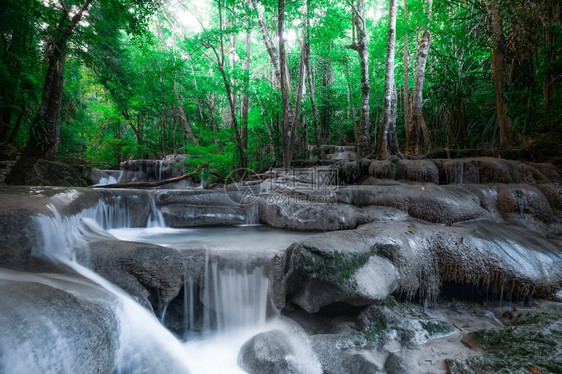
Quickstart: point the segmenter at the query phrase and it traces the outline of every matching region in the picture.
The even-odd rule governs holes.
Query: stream
[[[173,336],[161,323],[166,319],[166,304],[157,319],[123,291],[76,261],[76,253],[87,246],[89,238],[99,236],[114,236],[120,240],[150,243],[177,249],[195,246],[206,249],[208,253],[227,251],[253,253],[274,253],[283,249],[306,235],[302,233],[281,231],[258,225],[245,225],[238,227],[218,227],[183,229],[167,228],[155,206],[145,228],[130,228],[129,212],[121,206],[110,206],[100,201],[97,206],[70,217],[63,217],[54,206],[49,206],[53,216],[42,215],[35,218],[41,232],[43,245],[34,249],[34,254],[68,266],[88,280],[102,288],[106,293],[96,290],[96,298],[91,301],[92,285],[83,287],[71,278],[49,274],[29,274],[7,270],[0,271],[0,282],[35,282],[67,292],[77,298],[112,306],[119,322],[119,348],[114,369],[115,373],[152,373],[156,365],[159,369],[170,367],[189,373],[245,373],[237,364],[238,353],[242,344],[256,334],[273,329],[291,329],[278,317],[278,313],[269,299],[269,282],[262,267],[244,271],[219,266],[216,262],[206,262],[203,295],[197,294],[187,279],[184,291],[184,318],[187,323],[182,337]],[[298,363],[309,373],[320,373],[320,367],[313,354],[305,354],[308,348],[300,346]],[[203,313],[202,330],[194,331],[197,300],[198,296],[202,299],[204,308]],[[300,344],[296,338],[294,344]]]

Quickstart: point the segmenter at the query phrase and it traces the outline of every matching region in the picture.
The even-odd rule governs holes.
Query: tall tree
[[[509,144],[511,140],[511,119],[508,114],[508,105],[505,96],[505,92],[507,85],[507,77],[505,50],[505,37],[503,27],[503,19],[500,6],[500,0],[487,0],[486,4],[489,12],[492,31],[493,71],[495,90],[496,116],[497,125],[499,132],[500,146],[505,146]]]
[[[403,108],[404,126],[406,137],[406,139],[409,139],[411,128],[410,108],[409,87],[409,50],[408,27],[408,0],[404,0],[404,21],[406,28],[404,35],[403,56]]]
[[[396,34],[397,0],[389,0],[389,17],[388,24],[387,47],[386,72],[385,77],[384,106],[382,121],[379,136],[379,140],[377,146],[377,153],[379,157],[385,159],[392,155],[397,155],[399,152],[399,147],[396,129],[397,105],[397,98],[394,68]]]
[[[304,62],[307,73],[307,79],[306,79],[310,102],[311,106],[314,136],[314,142],[316,149],[317,155],[320,159],[321,154],[320,133],[318,118],[318,112],[315,95],[314,73],[312,69],[311,60],[310,37],[311,21],[310,23],[311,11],[310,0],[306,0],[305,7],[306,5],[305,33],[304,38],[305,60]]]
[[[425,78],[426,65],[431,43],[431,35],[428,24],[422,28],[422,34],[419,42],[417,54],[417,63],[412,101],[411,125],[408,139],[407,140],[406,152],[410,154],[420,154],[420,146],[421,130],[425,127],[425,123],[423,115],[423,89]],[[428,23],[431,19],[433,0],[426,0],[424,3],[425,12]],[[424,131],[424,138],[427,145],[429,141],[427,131]]]
[[[278,0],[277,13],[278,52],[267,29],[265,21],[264,10],[262,5],[258,4],[256,0],[252,0],[253,7],[256,9],[258,16],[258,21],[270,60],[274,68],[274,72],[275,78],[280,87],[282,103],[282,115],[283,167],[287,169],[291,167],[296,137],[296,130],[300,116],[300,108],[303,91],[305,73],[303,67],[306,59],[301,56],[305,53],[302,49],[299,68],[299,82],[294,107],[291,98],[291,84],[289,71],[287,63],[286,38],[285,31],[285,9],[286,5],[285,0]]]
[[[45,41],[45,49],[47,65],[40,106],[32,124],[29,141],[7,179],[7,183],[18,184],[24,184],[28,175],[39,158],[53,160],[57,154],[61,138],[60,133],[61,115],[64,87],[64,76],[66,61],[70,52],[69,43],[80,32],[91,25],[86,26],[80,23],[87,15],[94,1],[90,0],[77,1],[60,0],[57,4],[49,2],[49,6],[45,8],[45,12],[52,15],[45,18],[54,20],[52,24],[48,25],[48,37]],[[147,14],[151,13],[158,4],[159,0],[146,1],[136,0],[122,1],[113,0],[105,2],[96,2],[96,6],[110,11],[105,14],[113,15],[114,24],[116,28],[126,27],[130,32],[141,33],[145,26],[144,21]],[[88,21],[96,21],[91,16]]]
[[[358,53],[360,61],[361,87],[361,116],[358,134],[359,142],[357,146],[359,155],[362,157],[369,155],[371,149],[370,138],[370,84],[368,58],[368,38],[365,19],[365,8],[363,0],[357,0],[355,5],[347,0],[352,9],[352,18],[357,40],[346,47],[354,50]]]
[[[47,59],[48,63],[39,112],[36,116],[30,135],[30,139],[21,156],[7,179],[8,183],[17,184],[25,184],[26,175],[33,167],[39,158],[54,159],[57,153],[60,141],[60,127],[65,65],[68,51],[68,40],[74,35],[76,27],[91,4],[92,0],[85,0],[79,7],[77,12],[72,16],[71,7],[66,1],[60,1],[59,20],[53,28],[51,40],[47,41]]]

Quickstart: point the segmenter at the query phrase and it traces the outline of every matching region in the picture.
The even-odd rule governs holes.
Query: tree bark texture
[[[250,72],[251,50],[251,28],[246,32],[245,45],[245,50],[246,56],[243,64],[244,76],[244,89],[242,101],[242,110],[241,131],[241,135],[244,148],[247,149],[248,145],[248,126],[249,106],[249,102],[250,94],[249,96],[250,84]]]
[[[93,0],[86,0],[71,19],[69,11],[65,6],[53,33],[54,37],[49,43],[48,55],[47,57],[48,63],[39,111],[36,116],[30,131],[30,140],[24,149],[20,158],[5,181],[12,184],[24,184],[27,176],[39,158],[53,160],[57,154],[60,141],[60,130],[61,114],[64,86],[64,73],[67,54],[67,46],[69,38],[74,34],[77,25]]]
[[[389,158],[389,156],[399,154],[399,148],[396,130],[397,104],[397,98],[394,69],[396,30],[397,4],[396,0],[389,0],[389,14],[387,44],[387,51],[384,98],[384,108],[381,126],[379,134],[379,141],[377,147],[377,153],[380,158],[385,159]]]
[[[406,30],[404,36],[403,63],[403,102],[404,124],[406,139],[409,139],[409,134],[411,130],[410,106],[409,89],[409,50],[408,27],[408,0],[404,0],[404,21],[406,25]]]
[[[429,29],[423,29],[419,43],[417,55],[417,64],[415,76],[415,82],[413,90],[411,121],[411,129],[407,143],[406,152],[410,154],[420,154],[420,144],[423,119],[423,87],[425,79],[425,73],[428,55],[431,43],[431,35]],[[429,18],[431,18],[432,0],[428,0],[426,3],[426,12]]]
[[[497,124],[499,131],[499,142],[500,146],[504,146],[510,143],[511,134],[511,120],[508,114],[507,102],[504,94],[507,84],[507,75],[504,49],[505,51],[505,37],[503,27],[503,20],[500,7],[499,0],[488,0],[487,4],[492,26],[493,50],[493,69],[495,90],[496,116]]]
[[[353,10],[355,13],[353,17],[357,38],[357,42],[349,47],[358,52],[360,61],[361,87],[361,114],[358,134],[359,142],[357,146],[360,157],[367,156],[370,152],[371,148],[370,139],[370,84],[368,62],[368,40],[365,21],[364,0],[357,0],[356,5]]]
[[[177,89],[177,85],[174,80],[173,89],[178,103],[177,108],[177,114],[183,127],[185,132],[188,136],[194,146],[199,146],[199,143],[188,121],[187,120],[185,112],[183,106],[183,99],[181,95]]]

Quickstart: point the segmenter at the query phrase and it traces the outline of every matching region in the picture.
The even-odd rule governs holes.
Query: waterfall
[[[249,225],[254,225],[259,224],[258,204],[257,203],[253,203],[248,205],[245,207],[246,220],[246,224]]]
[[[190,334],[196,331],[196,320],[195,315],[196,311],[196,307],[195,305],[197,297],[197,281],[193,279],[193,277],[187,275],[187,270],[185,270],[184,273],[185,274],[184,278],[183,309],[184,339],[188,339]]]
[[[251,270],[240,270],[221,268],[214,262],[206,266],[203,301],[205,305],[204,314],[204,331],[210,331],[215,330],[223,335],[237,330],[261,327],[266,321],[269,298],[268,291],[269,283],[262,267]]]
[[[153,194],[150,194],[149,197],[150,197],[151,211],[147,221],[147,227],[150,228],[161,228],[166,227],[165,221],[163,216],[161,212],[157,209],[155,201],[155,198]]]
[[[115,358],[104,358],[114,365],[112,374],[141,373],[171,374],[180,373],[213,374],[241,374],[245,372],[237,365],[237,356],[242,344],[256,334],[271,328],[273,322],[267,319],[277,313],[269,297],[269,281],[263,266],[241,266],[240,258],[236,257],[235,265],[230,265],[207,252],[204,274],[192,276],[185,268],[182,293],[178,298],[160,306],[158,318],[135,302],[123,291],[96,273],[80,265],[75,259],[82,253],[88,253],[87,241],[95,234],[95,238],[106,234],[104,229],[124,228],[141,233],[141,228],[130,229],[130,213],[117,198],[114,205],[109,205],[100,200],[97,205],[72,216],[65,217],[52,205],[48,205],[51,215],[39,215],[34,218],[40,232],[38,244],[33,250],[33,256],[47,258],[68,266],[87,281],[98,293],[80,291],[71,294],[78,299],[103,303],[116,326],[111,332],[115,338],[116,347],[111,348]],[[179,322],[179,333],[186,340],[182,343],[162,325],[173,320]],[[316,371],[303,369],[302,373],[321,373],[318,361],[313,356],[299,357],[299,361],[306,362],[311,361]],[[151,217],[162,217],[156,206],[154,195],[150,195]],[[68,355],[56,351],[56,360],[65,360]],[[74,322],[78,329],[82,326],[79,314]],[[255,208],[249,208],[249,216],[254,216]],[[88,343],[76,335],[79,343]],[[150,218],[148,224],[160,221]],[[70,289],[62,287],[62,291],[69,293]],[[70,317],[75,309],[69,307]],[[230,242],[228,250],[234,246]],[[50,372],[46,369],[37,372]],[[283,329],[283,324],[276,327]]]
[[[99,224],[116,223],[107,217],[115,218],[115,215],[106,214],[111,210],[99,208],[104,205],[101,201],[97,207],[89,209],[70,217],[62,217],[55,207],[50,204],[49,208],[53,213],[53,217],[41,215],[35,218],[42,237],[42,244],[34,248],[33,255],[40,257],[46,257],[69,266],[79,274],[92,281],[120,301],[113,306],[115,314],[119,322],[119,347],[116,357],[114,373],[150,373],[189,372],[184,347],[172,334],[161,325],[157,318],[134,301],[123,291],[92,271],[82,266],[75,261],[76,251],[85,245],[83,234],[88,231],[88,220],[97,219]],[[101,211],[105,214],[98,215]],[[78,294],[78,298],[83,296]]]
[[[109,205],[100,200],[95,207],[86,209],[75,215],[67,217],[63,217],[58,211],[54,205],[48,203],[47,208],[52,212],[53,216],[41,215],[35,218],[41,230],[43,240],[40,246],[35,246],[32,250],[32,255],[40,257],[45,257],[59,261],[75,261],[77,251],[84,249],[86,243],[84,237],[84,233],[95,230],[94,226],[98,226],[105,229],[130,227],[130,215],[128,210],[119,204],[115,205]]]
[[[94,182],[93,185],[100,186],[117,183],[123,171],[117,170],[102,170],[96,169],[93,174],[92,178]]]
[[[449,184],[463,184],[464,162],[460,161],[454,163],[450,171],[449,176]]]
[[[156,181],[160,182],[160,181],[164,180],[162,178],[162,166],[163,162],[162,160],[158,160],[156,163]]]

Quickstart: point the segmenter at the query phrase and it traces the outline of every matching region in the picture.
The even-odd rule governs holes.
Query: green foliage
[[[204,168],[211,173],[225,175],[240,162],[224,82],[217,66],[221,65],[234,96],[237,122],[242,126],[244,93],[249,92],[247,157],[249,170],[263,170],[281,165],[281,99],[273,68],[257,23],[257,12],[244,1],[214,2],[180,1],[109,0],[93,2],[85,18],[71,37],[65,80],[59,157],[85,158],[98,167],[114,167],[124,160],[135,158],[159,158],[172,153],[188,153],[186,162],[191,169]],[[395,73],[398,96],[398,135],[401,142],[405,140],[402,94],[403,84],[412,89],[419,29],[429,26],[432,36],[424,92],[424,114],[434,148],[469,148],[494,146],[498,140],[495,119],[495,96],[492,72],[491,31],[485,1],[468,2],[435,0],[431,21],[423,10],[423,2],[409,1],[408,24],[405,20],[402,2],[398,14]],[[321,144],[353,145],[360,112],[360,93],[359,60],[355,51],[347,47],[353,43],[352,10],[348,3],[330,0],[307,1],[309,8],[305,15],[302,1],[288,2],[286,12],[287,47],[292,99],[296,96],[303,36],[308,33],[318,128],[314,127],[314,115],[307,87],[301,105],[302,122],[299,126],[299,157],[308,157],[309,146],[314,145],[317,130]],[[528,10],[518,2],[508,0],[503,10],[506,57],[511,72],[505,94],[513,129],[522,139],[540,144],[541,149],[559,152],[556,142],[562,132],[562,89],[556,80],[562,70],[562,28],[551,15],[549,1]],[[60,19],[60,8],[48,2],[33,0],[5,0],[0,8],[0,120],[0,141],[23,146],[39,110],[45,71],[46,47]],[[387,2],[368,1],[366,22],[369,35],[369,64],[371,87],[371,134],[374,140],[382,113],[386,54]],[[268,30],[276,29],[277,1],[263,0]],[[402,74],[404,35],[409,37],[409,79],[404,83]],[[245,35],[252,31],[250,72],[244,71]],[[200,145],[195,147],[185,131],[186,122]],[[554,82],[547,102],[544,83]],[[185,113],[185,121],[179,122],[180,105]],[[16,124],[21,113],[22,121],[18,130]],[[79,5],[83,2],[68,0],[69,4]],[[185,21],[194,14],[197,20]],[[311,27],[306,30],[306,16]]]
[[[207,180],[218,177],[220,180],[224,180],[232,171],[237,168],[236,151],[236,145],[230,140],[234,137],[231,130],[224,130],[217,133],[199,128],[200,140],[201,144],[198,146],[188,145],[186,149],[188,156],[183,162],[188,166],[188,170],[201,170],[203,178]]]

